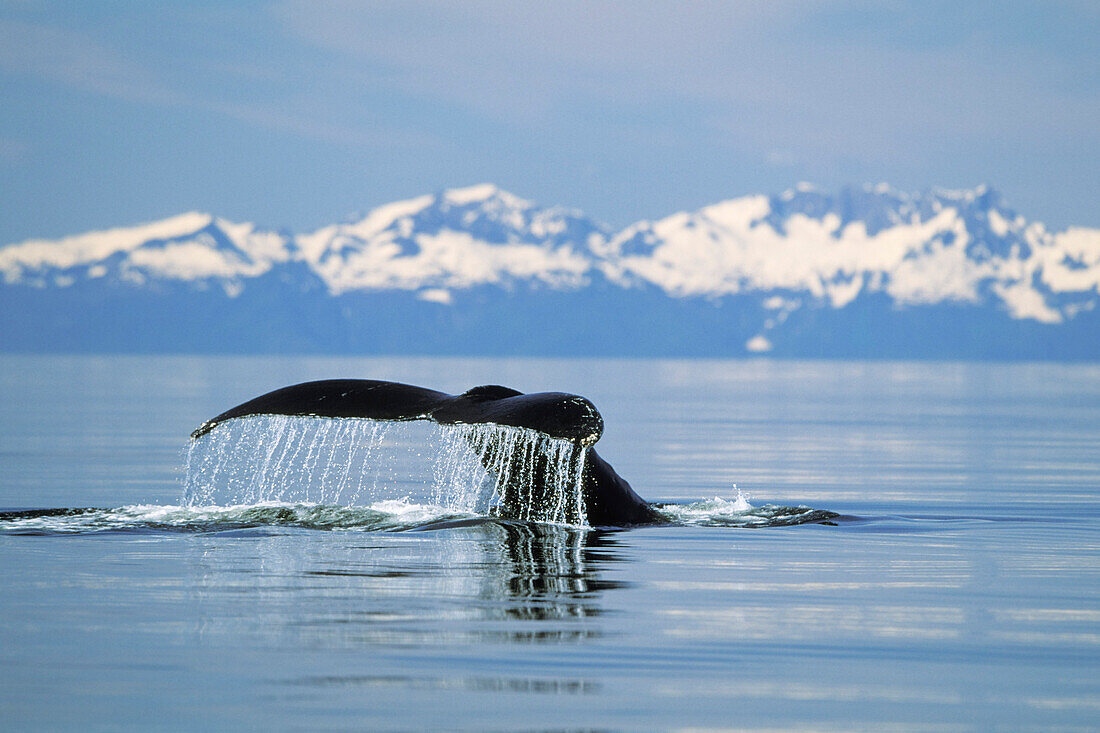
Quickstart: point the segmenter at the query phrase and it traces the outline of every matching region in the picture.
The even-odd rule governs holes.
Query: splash
[[[748,495],[744,494],[739,487],[735,484],[732,486],[737,493],[737,497],[733,504],[734,511],[745,512],[752,510],[754,508],[748,501]]]
[[[308,503],[332,506],[362,506],[403,499],[460,514],[496,515],[526,521],[586,526],[582,488],[585,449],[533,430],[489,424],[442,425],[420,422],[391,422],[358,418],[324,418],[266,415],[230,420],[188,446],[182,504],[191,507],[215,505],[253,505],[267,503]]]
[[[840,516],[833,512],[804,506],[786,506],[767,504],[756,506],[749,504],[745,496],[739,491],[736,499],[731,501],[720,497],[686,504],[663,503],[652,505],[669,523],[683,525],[721,527],[776,527],[827,522]]]

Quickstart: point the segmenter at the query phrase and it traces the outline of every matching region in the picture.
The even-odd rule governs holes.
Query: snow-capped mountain
[[[263,231],[250,224],[237,224],[199,212],[190,212],[160,221],[134,227],[87,233],[58,240],[32,240],[0,249],[0,273],[7,284],[26,284],[38,287],[68,287],[79,281],[106,278],[140,287],[152,281],[183,282],[220,281],[230,293],[239,292],[242,281],[263,275],[277,264],[290,261],[292,254],[289,238],[274,232]]]
[[[24,350],[147,349],[379,351],[476,352],[486,340],[498,340],[492,352],[726,354],[773,350],[785,354],[1100,358],[1100,230],[1079,228],[1054,233],[1021,217],[990,188],[905,194],[883,185],[847,188],[834,195],[803,183],[779,195],[736,198],[654,221],[640,221],[617,233],[575,211],[539,206],[486,184],[388,204],[354,220],[295,235],[193,212],[135,227],[0,246],[0,348]]]
[[[589,242],[606,240],[607,232],[578,213],[560,209],[543,209],[491,185],[486,184],[386,205],[374,210],[357,222],[329,226],[295,239],[300,257],[316,271],[334,295],[355,290],[394,290],[417,291],[431,301],[450,302],[450,291],[485,285],[508,286],[522,281],[554,288],[578,288],[593,262],[587,252]]]
[[[945,303],[996,304],[1014,318],[1057,324],[1094,305],[1100,283],[1100,230],[1073,229],[1057,234],[1048,233],[1041,223],[1030,224],[1007,207],[997,193],[983,186],[969,191],[940,191],[913,197],[884,187],[849,189],[834,197],[804,184],[777,197],[754,196],[726,201],[691,213],[679,213],[656,222],[640,222],[611,238],[602,251],[601,269],[611,280],[626,285],[637,282],[653,283],[673,297],[721,297],[736,294],[786,292],[842,308],[862,295],[883,292],[901,307]]]

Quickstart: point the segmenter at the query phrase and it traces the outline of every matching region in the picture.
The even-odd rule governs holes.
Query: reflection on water
[[[595,681],[566,678],[514,678],[486,677],[466,675],[456,676],[353,675],[330,677],[326,676],[306,677],[290,681],[288,685],[315,688],[392,688],[398,691],[414,690],[489,693],[507,693],[527,695],[589,695],[597,693],[603,689],[603,685]]]
[[[451,645],[487,642],[532,643],[579,641],[599,636],[601,628],[590,621],[601,615],[601,593],[622,584],[599,577],[599,568],[617,560],[614,535],[555,526],[481,520],[450,529],[435,529],[429,532],[369,534],[332,542],[298,533],[260,538],[253,545],[254,553],[224,553],[224,536],[198,542],[190,565],[195,575],[192,585],[199,611],[196,623],[201,636],[223,635],[233,637],[259,633],[272,640],[292,638],[295,642],[335,647]],[[244,592],[260,610],[263,621],[236,615],[238,595]]]

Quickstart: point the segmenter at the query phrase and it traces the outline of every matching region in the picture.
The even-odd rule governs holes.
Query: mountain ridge
[[[179,304],[164,309],[149,299],[162,327],[172,328],[173,311],[199,310],[194,301],[218,292],[222,309],[245,331],[244,301],[250,290],[273,310],[248,316],[302,331],[294,312],[315,311],[344,323],[370,324],[356,310],[369,300],[375,312],[411,300],[445,313],[409,316],[411,328],[451,328],[475,338],[485,323],[509,330],[489,309],[505,307],[519,320],[553,295],[562,318],[591,318],[593,309],[620,325],[637,318],[692,332],[691,324],[669,320],[669,313],[708,324],[720,334],[697,333],[708,354],[809,353],[800,346],[823,335],[800,333],[795,321],[826,323],[838,333],[823,342],[841,343],[846,333],[873,346],[874,334],[854,333],[844,318],[867,308],[887,311],[873,322],[919,322],[907,309],[934,319],[938,308],[974,316],[975,339],[986,329],[1007,333],[1020,323],[1041,326],[1038,333],[1094,333],[1100,288],[1100,229],[1073,227],[1056,233],[1017,214],[992,187],[903,193],[883,184],[845,187],[835,194],[802,183],[780,194],[744,196],[614,230],[572,209],[539,206],[488,183],[385,204],[354,220],[295,234],[192,211],[155,222],[50,240],[35,239],[0,247],[0,289],[15,308],[34,299],[38,310],[51,311],[51,299],[84,302],[92,332],[104,331],[114,299],[172,296]],[[50,328],[33,338],[34,313],[0,319],[3,332],[20,334],[21,349],[52,349]],[[338,334],[314,344],[318,350],[371,351],[369,340]],[[631,327],[623,330],[671,346],[657,353],[679,354],[686,347],[681,337]],[[609,349],[633,354],[638,347],[610,336]],[[1047,357],[1051,341],[1044,337],[1042,353],[1022,349],[1022,356]],[[222,331],[215,308],[204,327]],[[1100,352],[1077,344],[1063,348],[1075,354]],[[443,345],[450,337],[428,335]]]

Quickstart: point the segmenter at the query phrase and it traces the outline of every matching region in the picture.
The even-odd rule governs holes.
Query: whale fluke
[[[374,380],[337,379],[308,382],[278,389],[238,405],[205,422],[190,435],[193,440],[201,437],[223,422],[235,418],[261,414],[342,418],[358,417],[392,421],[431,420],[442,424],[491,423],[537,430],[553,438],[564,439],[586,446],[594,444],[603,433],[602,417],[591,402],[580,396],[561,393],[526,394],[498,385],[476,387],[458,396],[407,384]]]
[[[582,396],[556,392],[527,394],[499,385],[478,386],[458,396],[407,384],[376,380],[336,379],[308,382],[277,389],[236,406],[205,422],[191,434],[191,440],[197,440],[228,420],[255,415],[309,416],[335,418],[365,418],[390,421],[430,420],[442,424],[493,424],[535,430],[551,438],[569,441],[584,455],[583,492],[587,521],[594,526],[617,526],[661,522],[659,515],[591,448],[603,434],[603,418],[593,404]],[[481,456],[488,469],[488,456]]]

